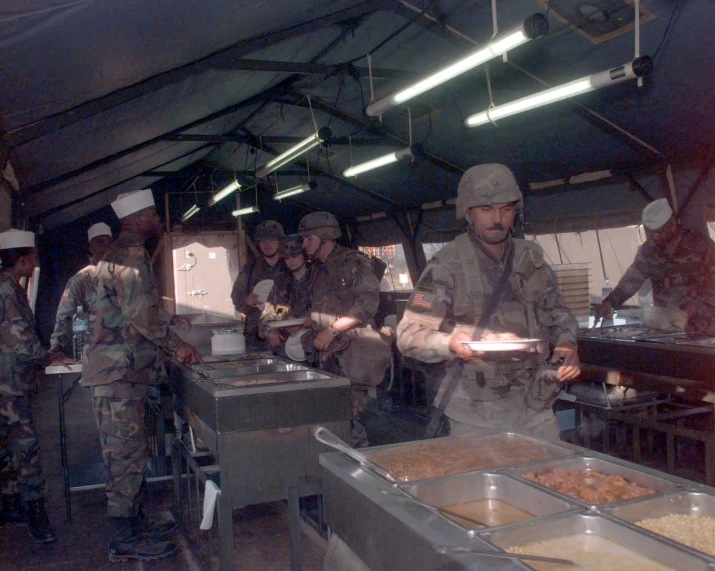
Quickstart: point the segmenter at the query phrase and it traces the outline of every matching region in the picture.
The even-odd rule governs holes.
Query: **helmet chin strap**
[[[326,242],[321,237],[320,241],[319,245],[318,245],[313,253],[306,253],[304,250],[304,258],[307,260],[305,261],[314,262],[317,257],[317,254],[321,249]]]

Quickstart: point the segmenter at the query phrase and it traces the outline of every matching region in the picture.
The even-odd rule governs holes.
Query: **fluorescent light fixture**
[[[276,200],[281,200],[285,198],[299,194],[317,188],[317,183],[314,181],[310,181],[304,184],[293,187],[276,193],[273,198]]]
[[[651,73],[653,67],[651,57],[643,56],[621,66],[593,74],[573,81],[517,100],[509,103],[491,108],[485,111],[468,117],[465,121],[466,127],[474,127],[535,108],[607,86],[616,84],[627,80],[645,76]]]
[[[374,117],[423,93],[501,55],[518,46],[547,33],[549,26],[545,16],[537,13],[526,19],[520,26],[493,38],[485,47],[481,47],[467,54],[402,90],[392,95],[376,101],[367,106],[366,113],[369,117]]]
[[[200,206],[199,208],[198,204],[195,204],[192,206],[182,215],[181,222],[185,222],[193,216],[200,211]]]
[[[326,127],[319,130],[276,157],[257,170],[254,175],[258,178],[263,178],[278,169],[295,160],[300,156],[308,152],[319,145],[324,141],[330,139],[332,135],[330,129]]]
[[[209,201],[209,206],[212,206],[235,191],[241,188],[241,184],[237,181],[234,181],[213,196]]]
[[[235,217],[243,216],[244,215],[259,212],[259,210],[257,206],[249,206],[251,207],[247,207],[240,209],[232,211],[232,215]]]
[[[349,168],[343,171],[343,176],[347,178],[356,176],[363,173],[398,161],[405,158],[411,158],[414,156],[410,147],[405,148],[363,163],[357,165]]]

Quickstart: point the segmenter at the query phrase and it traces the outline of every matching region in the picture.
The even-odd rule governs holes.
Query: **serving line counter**
[[[522,569],[567,569],[567,565],[506,558],[508,552],[572,560],[585,570],[632,569],[661,571],[666,569],[707,570],[715,566],[715,489],[565,443],[553,444],[518,434],[498,432],[490,436],[445,438],[364,449],[369,459],[396,474],[401,481],[395,484],[369,472],[340,452],[323,453],[319,459],[324,471],[324,505],[328,525],[373,571],[403,569],[468,569],[491,570]],[[682,517],[703,517],[702,532],[710,533],[708,553],[635,524],[647,518]],[[454,512],[482,522],[482,526],[458,517]]]
[[[284,499],[288,501],[291,538],[291,565],[293,570],[301,568],[299,498],[322,493],[321,473],[318,458],[328,448],[311,437],[313,428],[322,424],[344,439],[349,438],[351,411],[349,380],[284,359],[262,354],[206,357],[206,363],[192,368],[176,366],[171,376],[177,381],[177,412],[189,428],[189,433],[177,434],[172,448],[174,481],[174,510],[177,521],[184,529],[190,544],[206,568],[211,568],[213,544],[199,544],[196,532],[201,517],[199,501],[209,479],[221,489],[217,501],[219,558],[221,571],[234,570],[232,510],[236,508]]]
[[[603,422],[602,451],[609,453],[609,431],[613,424],[623,437],[630,430],[632,450],[627,456],[637,462],[645,459],[642,449],[642,437],[653,448],[654,434],[664,434],[667,472],[699,478],[709,485],[715,484],[715,416],[713,412],[712,395],[715,391],[715,338],[683,333],[670,333],[634,325],[581,329],[578,339],[580,358],[585,366],[582,378],[603,381],[593,392],[587,383],[575,383],[568,391],[576,397],[577,429],[580,421],[590,416]],[[678,459],[679,444],[688,441],[700,443],[702,460],[693,472],[689,458]],[[590,430],[584,429],[580,443],[590,447]]]

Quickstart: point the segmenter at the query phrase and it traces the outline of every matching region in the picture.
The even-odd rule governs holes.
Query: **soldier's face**
[[[143,210],[138,213],[140,226],[143,234],[147,239],[159,237],[162,231],[160,219],[156,208],[152,206]]]
[[[674,237],[676,233],[677,225],[673,217],[668,222],[659,229],[654,231],[646,229],[646,234],[647,238],[652,240],[655,245],[659,248],[665,247]]]
[[[305,260],[303,254],[299,254],[295,256],[287,256],[284,258],[286,265],[291,272],[297,271],[305,265]]]
[[[269,258],[276,255],[279,249],[280,243],[279,239],[271,239],[263,240],[263,239],[258,242],[258,247],[264,257],[268,257]]]
[[[30,278],[32,275],[34,270],[39,264],[37,251],[34,248],[31,253],[21,257],[18,261],[18,265],[20,270],[20,276],[23,277]]]
[[[321,240],[318,236],[314,235],[308,235],[303,237],[303,249],[306,255],[306,257],[311,258],[316,257],[320,248],[321,244]]]
[[[112,241],[111,237],[107,235],[102,235],[96,237],[89,241],[89,250],[93,257],[97,259],[100,259],[106,250],[109,245]]]
[[[514,203],[504,203],[485,206],[480,206],[472,207],[468,212],[469,220],[474,227],[480,239],[491,244],[497,244],[505,240],[508,236],[516,215],[517,211]]]

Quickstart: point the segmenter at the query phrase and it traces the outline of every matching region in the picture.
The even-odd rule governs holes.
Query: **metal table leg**
[[[71,508],[70,481],[68,460],[65,415],[64,405],[65,399],[63,384],[63,375],[59,373],[57,383],[57,392],[59,416],[59,429],[61,457],[61,464],[63,476],[64,491],[66,506],[66,521],[71,523]]]
[[[302,571],[301,537],[301,531],[300,526],[301,522],[299,501],[300,493],[299,487],[295,486],[290,486],[286,488],[289,524],[290,542],[290,551],[291,571]]]

